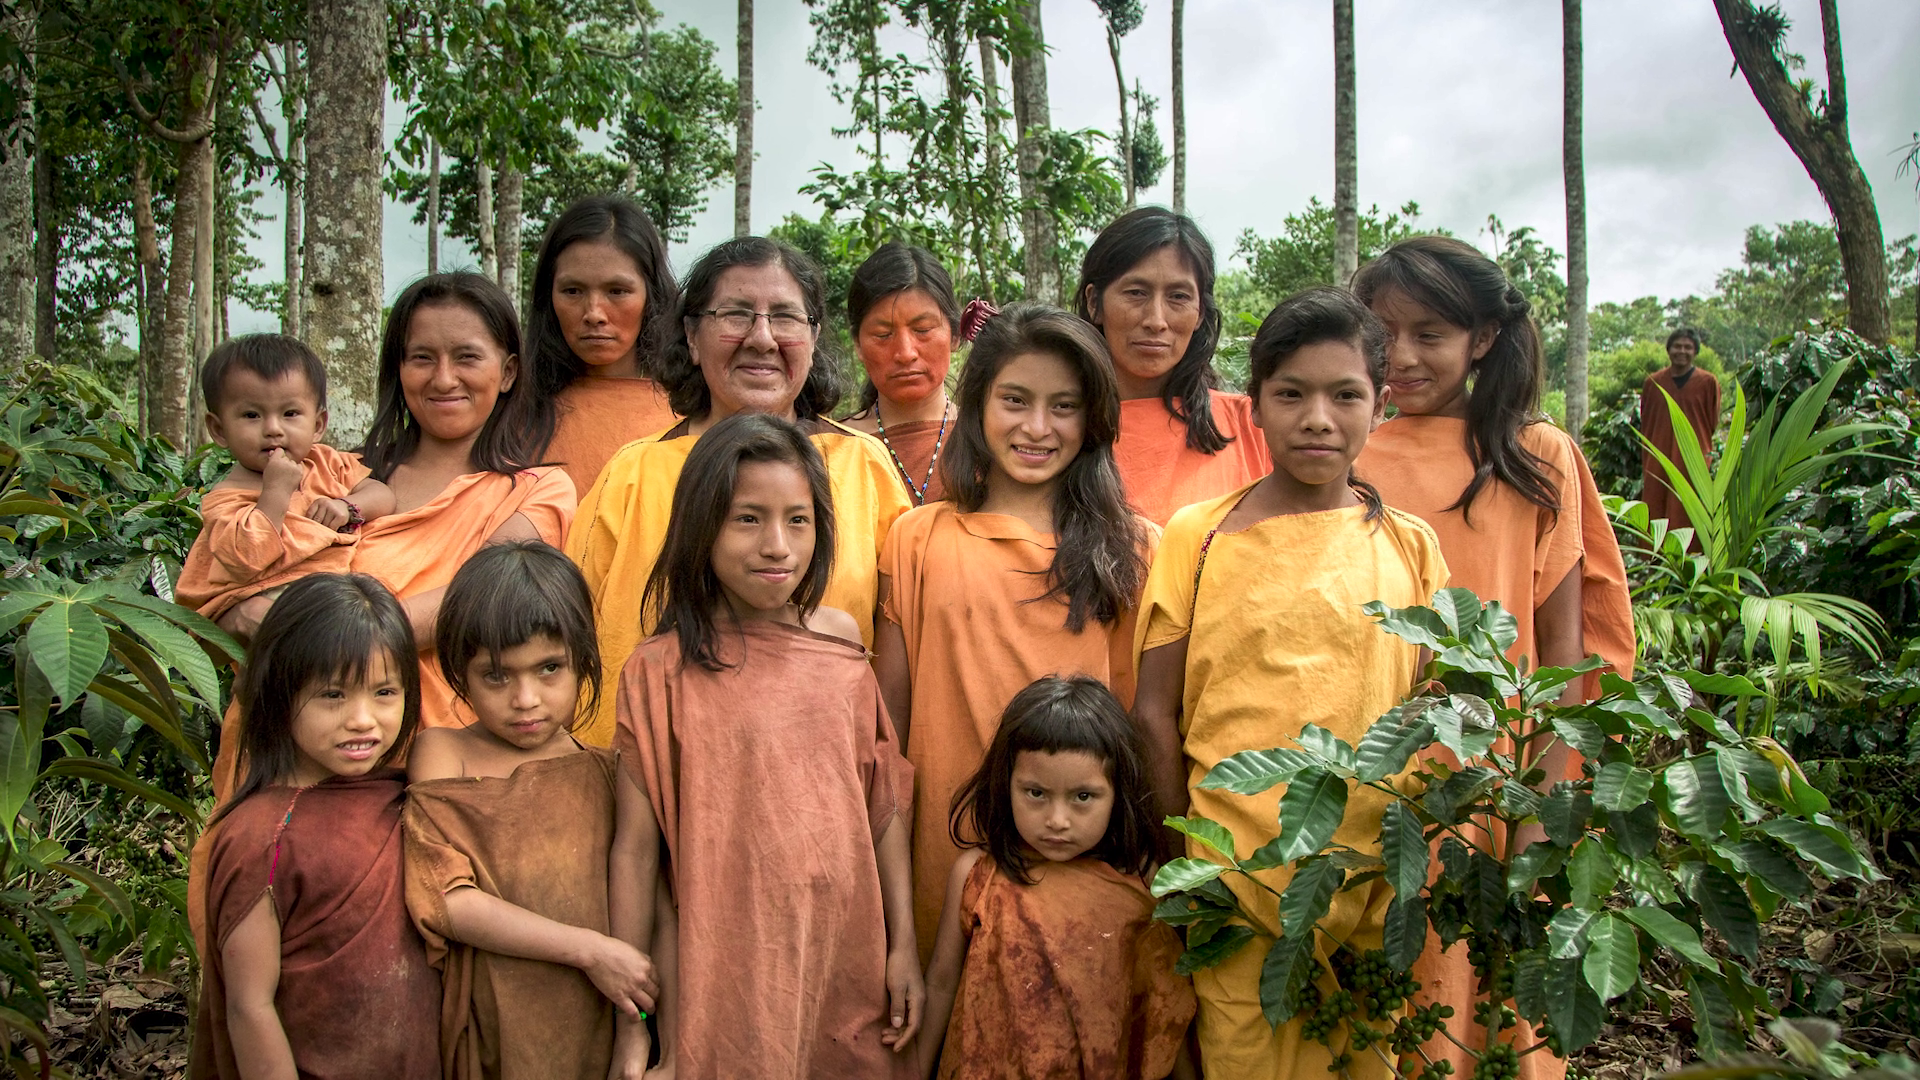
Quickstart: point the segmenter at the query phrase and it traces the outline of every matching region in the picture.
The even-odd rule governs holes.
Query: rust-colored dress
[[[349,570],[359,532],[339,532],[305,517],[305,509],[320,498],[345,498],[370,475],[358,456],[316,443],[302,462],[302,479],[277,530],[258,509],[259,491],[215,487],[201,498],[202,528],[189,553],[175,588],[175,601],[215,621],[241,601],[314,573],[339,573]]]
[[[222,946],[265,893],[270,896],[281,927],[282,957],[275,1004],[301,1077],[313,1080],[362,1080],[369,1077],[440,1080],[438,1028],[440,981],[407,914],[403,886],[401,819],[405,777],[396,769],[378,769],[363,777],[337,777],[307,788],[270,787],[251,796],[208,830],[196,847],[188,905],[204,970],[189,1072],[193,1080],[239,1080],[227,1018]]]
[[[954,432],[954,416],[943,420],[914,421],[891,426],[875,436],[890,453],[891,459],[913,505],[917,506],[942,500],[947,495],[936,457],[936,450],[944,453]]]
[[[667,1022],[677,1024],[678,1070],[688,1077],[805,1080],[817,1077],[910,1077],[912,1053],[895,1054],[879,1041],[890,1020],[886,977],[887,935],[875,843],[910,798],[899,786],[910,777],[861,645],[795,626],[756,621],[720,627],[721,673],[683,664],[676,634],[643,640],[625,666],[618,692],[615,743],[624,767],[647,793],[666,848],[665,866],[678,912],[678,1002]]]
[[[1713,434],[1718,425],[1721,406],[1721,387],[1715,375],[1694,366],[1684,385],[1679,383],[1671,366],[1648,375],[1643,385],[1640,402],[1641,432],[1673,462],[1685,469],[1665,393],[1673,398],[1693,429],[1700,451],[1710,457]],[[1643,499],[1652,518],[1665,518],[1673,528],[1690,527],[1691,521],[1671,489],[1665,469],[1643,446]]]
[[[654,379],[581,377],[564,389],[555,399],[557,416],[555,433],[542,460],[560,465],[571,478],[578,493],[590,490],[604,466],[621,447],[636,439],[662,431],[676,423],[665,391]]]
[[[1024,887],[1005,875],[991,856],[981,858],[969,873],[962,896],[962,924],[967,952],[939,1070],[940,1080],[994,1080],[1007,1076],[1120,1080],[1158,1080],[1171,1072],[1197,1007],[1190,980],[1172,973],[1183,946],[1169,925],[1152,921],[1155,903],[1142,881],[1088,856],[1064,863],[1041,862],[1029,872],[1035,883]]]
[[[1055,550],[1053,535],[1040,533],[1016,517],[989,513],[962,513],[949,501],[910,510],[895,522],[881,554],[881,573],[891,580],[882,616],[902,627],[912,684],[909,744],[905,751],[915,770],[913,858],[917,939],[924,962],[931,955],[951,870],[959,855],[948,830],[952,798],[983,761],[1008,701],[1037,679],[1050,674],[1085,674],[1104,680],[1129,707],[1134,692],[1133,611],[1126,611],[1114,625],[1091,622],[1077,633],[1066,630],[1067,604],[1058,598],[1042,599]]]
[[[1122,401],[1115,457],[1127,497],[1137,511],[1161,527],[1183,506],[1235,491],[1272,471],[1272,461],[1262,433],[1253,423],[1251,400],[1245,395],[1209,390],[1215,426],[1232,441],[1217,454],[1208,455],[1187,446],[1187,426],[1169,413],[1158,397]]]
[[[543,1080],[549,1078],[604,1080],[610,1064],[614,1029],[613,1007],[579,968],[490,953],[450,939],[445,895],[468,885],[560,923],[609,934],[608,866],[614,828],[615,758],[604,749],[586,748],[577,753],[520,764],[509,777],[450,777],[411,784],[405,816],[407,904],[426,944],[428,958],[442,973],[444,985],[440,1017],[441,1053],[449,1080]]]

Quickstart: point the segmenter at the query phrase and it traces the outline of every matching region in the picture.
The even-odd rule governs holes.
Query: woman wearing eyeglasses
[[[837,537],[833,572],[823,603],[854,615],[864,643],[872,646],[879,551],[894,520],[911,505],[879,441],[828,419],[842,392],[832,359],[820,347],[820,321],[824,307],[824,275],[811,258],[787,245],[760,237],[728,239],[704,255],[687,275],[679,307],[678,332],[661,354],[660,374],[674,412],[686,418],[662,433],[628,444],[610,460],[582,501],[566,549],[581,567],[593,593],[602,656],[610,671],[619,669],[645,635],[640,597],[665,540],[674,490],[684,463],[698,437],[721,419],[744,411],[770,414],[800,423],[825,459],[830,477]],[[587,742],[608,746],[614,733],[614,695],[609,694],[573,734]]]

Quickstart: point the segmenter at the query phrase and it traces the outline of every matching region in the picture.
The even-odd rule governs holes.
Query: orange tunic
[[[200,507],[203,523],[175,586],[175,601],[215,621],[241,601],[312,573],[341,573],[349,569],[359,532],[339,532],[305,517],[306,508],[317,499],[344,498],[371,474],[356,455],[316,443],[302,462],[302,482],[293,493],[279,529],[257,510],[259,491],[217,487],[204,494]]]
[[[1641,432],[1670,459],[1685,469],[1665,393],[1673,398],[1692,427],[1703,455],[1710,454],[1713,434],[1718,425],[1721,405],[1721,388],[1716,376],[1695,366],[1684,387],[1675,381],[1671,366],[1648,375],[1643,385],[1640,404]],[[1666,518],[1671,528],[1689,527],[1691,523],[1682,505],[1672,492],[1665,470],[1654,456],[1643,448],[1643,500],[1647,503],[1651,518]]]
[[[627,442],[664,430],[676,422],[664,388],[649,378],[581,378],[566,387],[556,398],[557,425],[543,460],[564,467],[579,494],[589,490],[608,460]]]
[[[1527,501],[1508,485],[1495,481],[1484,487],[1472,505],[1470,517],[1449,509],[1472,477],[1463,419],[1429,416],[1402,416],[1385,423],[1373,434],[1357,463],[1356,472],[1377,486],[1385,502],[1418,515],[1433,527],[1452,573],[1451,585],[1468,588],[1484,601],[1497,600],[1519,623],[1519,636],[1508,655],[1538,665],[1533,613],[1577,565],[1581,566],[1583,646],[1630,678],[1635,660],[1635,636],[1622,556],[1590,471],[1572,437],[1547,422],[1530,425],[1523,433],[1523,446],[1546,461],[1549,475],[1563,492],[1558,516]],[[1443,952],[1430,933],[1428,948],[1413,970],[1425,986],[1418,1003],[1445,1002],[1456,1010],[1449,1030],[1467,1045],[1480,1045],[1480,1026],[1472,1022],[1476,983],[1463,941]],[[1547,1080],[1565,1075],[1565,1062],[1545,1053],[1523,1056],[1521,1080]],[[1453,1060],[1457,1076],[1467,1076],[1472,1064],[1453,1044],[1437,1039],[1426,1047],[1429,1056]],[[1597,675],[1588,678],[1588,695],[1597,696]]]
[[[1183,945],[1170,926],[1152,920],[1155,903],[1142,881],[1091,857],[1034,866],[1031,887],[1013,882],[989,856],[981,858],[969,873],[962,896],[961,923],[966,940],[966,958],[947,1031],[939,1075],[942,1080],[993,1080],[1006,1076],[1080,1078],[1091,1080],[1158,1080],[1171,1072],[1197,1007],[1189,979],[1172,974]]]
[[[1158,397],[1123,401],[1115,456],[1126,494],[1136,510],[1157,525],[1165,525],[1176,509],[1237,490],[1272,471],[1272,461],[1262,433],[1253,423],[1252,404],[1247,396],[1210,390],[1214,421],[1221,432],[1232,440],[1221,452],[1209,456],[1186,445],[1187,427],[1168,412]]]
[[[940,502],[911,510],[896,521],[881,555],[881,573],[891,580],[882,616],[902,627],[912,685],[908,755],[918,777],[914,799],[914,864],[916,929],[923,959],[930,957],[951,870],[959,854],[947,829],[952,798],[983,761],[1007,703],[1035,680],[1050,674],[1087,674],[1108,683],[1127,706],[1134,691],[1133,611],[1125,612],[1115,625],[1091,622],[1076,634],[1065,629],[1067,603],[1057,598],[1041,600],[1055,551],[1052,535],[1039,533],[1017,518],[991,513],[960,513],[951,502]]]
[[[620,678],[615,739],[623,767],[647,793],[666,847],[664,864],[678,913],[679,1002],[667,1020],[678,1025],[678,1067],[682,1076],[778,1079],[911,1076],[911,1053],[895,1054],[879,1041],[890,1020],[886,977],[887,935],[875,844],[907,802],[910,776],[860,644],[768,620],[721,626],[718,652],[731,667],[718,673],[682,663],[677,635],[651,636],[634,651]]]
[[[950,418],[945,421],[933,420],[902,423],[886,429],[883,434],[876,436],[889,451],[896,471],[914,505],[943,500],[947,495],[935,456],[936,450],[944,451],[954,433],[954,421]]]

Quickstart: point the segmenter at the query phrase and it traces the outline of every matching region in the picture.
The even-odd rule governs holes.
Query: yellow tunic
[[[1242,859],[1278,834],[1277,812],[1284,785],[1254,797],[1197,788],[1198,782],[1221,760],[1239,751],[1286,746],[1310,723],[1352,744],[1407,692],[1416,674],[1417,649],[1380,630],[1360,609],[1374,599],[1396,607],[1427,603],[1448,577],[1433,530],[1413,516],[1388,508],[1380,520],[1366,523],[1364,507],[1268,518],[1233,534],[1212,532],[1248,489],[1178,510],[1167,526],[1141,603],[1138,635],[1142,651],[1189,638],[1181,722],[1194,813],[1227,826]],[[1226,879],[1263,934],[1219,967],[1195,973],[1202,1064],[1206,1074],[1252,1080],[1289,1080],[1326,1075],[1327,1049],[1301,1035],[1302,1017],[1273,1030],[1260,1010],[1259,985],[1263,955],[1280,928],[1275,899],[1237,876]],[[1377,881],[1335,896],[1324,928],[1361,950],[1379,947],[1391,888]],[[1335,839],[1363,850],[1377,850],[1385,795],[1358,790]],[[1356,1080],[1389,1074],[1377,1057],[1362,1054],[1349,1069]],[[1291,870],[1282,868],[1261,875],[1271,888],[1283,890]],[[1207,849],[1190,842],[1189,854],[1204,858]],[[1320,959],[1328,956],[1325,936],[1317,936]]]
[[[677,428],[630,443],[613,456],[583,500],[566,544],[567,554],[581,567],[593,595],[602,660],[608,673],[618,673],[651,628],[641,626],[641,601],[646,582],[663,547],[679,475],[697,439],[678,434]],[[893,521],[910,507],[907,496],[883,447],[872,437],[827,420],[814,421],[810,440],[824,456],[830,480],[837,528],[836,558],[824,605],[848,611],[859,624],[864,644],[871,646],[877,595],[879,553]],[[614,694],[608,689],[593,716],[584,719],[573,735],[591,745],[610,746],[614,731]]]

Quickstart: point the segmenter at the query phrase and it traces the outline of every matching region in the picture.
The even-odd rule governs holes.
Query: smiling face
[[[1675,370],[1684,370],[1693,366],[1697,358],[1698,347],[1692,339],[1684,336],[1673,339],[1665,348],[1671,365]]]
[[[952,329],[936,301],[923,289],[907,289],[882,298],[868,312],[857,329],[856,348],[867,375],[883,400],[903,409],[918,404],[942,388],[951,364]]]
[[[1087,751],[1073,750],[1053,753],[1024,750],[1015,756],[1011,779],[1012,812],[1016,828],[1025,844],[1050,862],[1067,862],[1096,847],[1106,835],[1116,797],[1103,759]]]
[[[639,374],[636,347],[648,301],[645,281],[633,258],[608,241],[582,241],[565,248],[556,259],[551,301],[557,322],[568,347],[586,365],[591,376],[636,378]]]
[[[393,661],[383,653],[371,657],[363,680],[357,683],[338,681],[306,688],[291,726],[296,751],[293,775],[285,780],[291,786],[310,786],[334,776],[360,776],[375,768],[397,739],[405,716],[405,690]]]
[[[1346,502],[1345,490],[1353,462],[1383,415],[1387,398],[1374,392],[1363,353],[1352,342],[1328,341],[1306,345],[1290,356],[1259,386],[1252,419],[1262,430],[1275,466],[1274,480],[1290,488],[1294,502]]]
[[[1418,302],[1397,289],[1388,289],[1377,295],[1369,307],[1385,324],[1389,333],[1389,385],[1392,402],[1402,413],[1465,418],[1468,399],[1467,379],[1473,364],[1486,355],[1498,331],[1490,325],[1472,331],[1453,324],[1427,305]]]
[[[442,443],[470,445],[490,417],[500,396],[510,390],[516,378],[518,361],[493,338],[480,314],[463,304],[453,303],[420,307],[409,320],[399,379],[407,410],[420,425],[425,437]]]
[[[326,430],[327,410],[319,406],[319,395],[302,370],[294,368],[271,380],[237,364],[225,375],[218,408],[205,414],[208,433],[214,442],[230,451],[239,465],[256,473],[262,471],[269,456],[283,452],[294,461],[304,461],[316,439]]]
[[[1157,396],[1176,365],[1183,358],[1203,316],[1196,274],[1178,248],[1170,245],[1156,249],[1088,301],[1093,320],[1105,336],[1123,399]]]
[[[988,487],[1007,483],[1039,487],[1052,487],[1082,449],[1086,428],[1084,390],[1078,372],[1065,360],[1049,353],[1023,353],[1008,361],[994,377],[982,407],[982,430],[992,463]]]
[[[579,679],[571,665],[568,647],[556,638],[542,634],[522,644],[502,650],[496,659],[483,652],[469,661],[466,682],[468,700],[480,725],[497,740],[519,750],[535,750],[572,727],[578,702]]]
[[[812,562],[815,546],[815,506],[805,472],[791,463],[752,461],[739,465],[733,496],[712,551],[712,568],[737,619],[780,618]]]
[[[691,359],[701,371],[710,395],[709,424],[739,412],[767,413],[791,420],[795,418],[795,403],[809,375],[819,327],[810,325],[797,341],[777,341],[768,318],[755,318],[743,336],[728,332],[718,317],[688,316],[685,327]],[[734,266],[721,273],[712,292],[711,310],[790,314],[805,319],[807,313],[803,290],[791,273],[777,263],[755,266]]]

